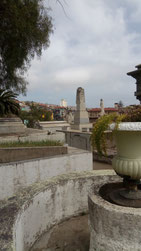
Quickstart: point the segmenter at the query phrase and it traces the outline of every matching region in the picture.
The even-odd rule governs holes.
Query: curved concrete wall
[[[66,173],[74,172],[89,171],[93,170],[92,153],[82,150],[73,148],[69,148],[68,153],[64,155],[46,158],[39,159],[35,159],[7,164],[0,164],[0,200],[1,200],[14,195],[17,191],[30,185],[36,182],[39,182],[47,180],[49,178]]]
[[[61,221],[71,217],[72,216],[77,215],[88,210],[87,201],[88,191],[93,183],[97,187],[99,184],[99,180],[103,179],[103,182],[107,182],[109,179],[108,175],[103,176],[101,171],[91,172],[79,174],[72,174],[65,176],[58,177],[51,180],[47,187],[34,196],[30,201],[26,202],[19,213],[14,226],[14,250],[19,251],[28,251],[31,247],[38,239],[41,235],[52,228],[56,224],[60,223]],[[111,171],[105,171],[104,170],[105,174],[111,174],[111,181],[115,177]]]
[[[16,228],[15,247],[17,251],[27,251],[34,243],[39,237],[42,234],[48,230],[54,225],[65,219],[78,214],[82,212],[87,212],[87,187],[92,184],[92,180],[85,180],[85,186],[84,184],[84,180],[75,180],[63,181],[63,179],[61,183],[50,187],[46,190],[35,196],[30,204],[25,204],[25,205],[21,214],[19,214],[15,227]]]
[[[99,194],[99,189],[103,184],[99,183],[99,188],[91,189],[89,196],[88,202],[89,206],[90,222],[89,220],[90,226],[90,251],[121,251],[119,250],[128,251],[133,251],[131,250],[137,251],[141,250],[141,245],[140,241],[141,237],[141,209],[139,208],[125,207],[113,204],[103,199]]]

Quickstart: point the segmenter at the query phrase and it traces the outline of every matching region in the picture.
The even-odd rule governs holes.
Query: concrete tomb
[[[21,119],[17,117],[8,117],[10,118],[6,117],[8,118],[0,118],[0,134],[11,134],[24,133],[26,128],[27,127],[23,124]]]

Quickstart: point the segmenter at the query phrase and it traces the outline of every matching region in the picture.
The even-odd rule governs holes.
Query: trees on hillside
[[[48,10],[44,8],[42,0],[0,0],[0,89],[10,89],[17,92],[24,94],[26,91],[26,87],[27,83],[23,77],[23,73],[26,71],[30,64],[31,59],[36,55],[40,57],[43,49],[49,46],[49,36],[52,31],[52,25],[50,16],[48,14]]]

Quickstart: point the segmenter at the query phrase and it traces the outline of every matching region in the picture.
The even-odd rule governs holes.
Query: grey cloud
[[[128,104],[136,102],[133,92],[135,91],[134,80],[126,76],[126,72],[133,70],[134,66],[139,63],[141,58],[140,43],[141,34],[140,30],[129,28],[129,23],[133,24],[136,20],[134,18],[135,14],[141,10],[141,2],[137,0],[131,13],[132,1],[128,0],[123,1],[103,0],[66,0],[68,4],[64,6],[67,16],[66,16],[60,6],[54,1],[47,1],[46,4],[50,3],[52,10],[51,14],[54,18],[54,22],[55,28],[54,33],[51,37],[51,41],[50,48],[44,52],[40,61],[34,60],[28,74],[30,84],[29,89],[30,95],[34,101],[34,97],[38,100],[43,102],[58,103],[60,98],[64,98],[68,100],[70,105],[75,103],[75,92],[77,87],[82,85],[85,89],[88,106],[97,106],[101,97],[105,100],[105,106],[112,106],[114,102],[118,101],[122,99],[124,103]],[[126,17],[129,10],[129,18]]]

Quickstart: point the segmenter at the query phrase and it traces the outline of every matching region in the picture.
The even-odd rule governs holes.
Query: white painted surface
[[[70,129],[70,124],[66,122],[68,121],[43,121],[41,122],[41,121],[39,122],[41,127],[45,132],[45,130],[48,131],[52,132],[56,132],[56,130],[66,130]]]
[[[60,106],[67,107],[67,101],[65,99],[61,99],[60,104]]]
[[[118,125],[118,130],[125,131],[141,131],[141,122],[123,122]],[[116,125],[117,124],[113,123],[109,126],[111,130],[114,130]]]
[[[0,165],[0,200],[11,196],[19,190],[32,184],[36,182],[47,180],[49,178],[59,175],[74,172],[89,171],[93,170],[92,153],[82,150],[73,148],[69,148],[69,153],[65,155],[58,156],[46,158],[38,159],[23,161],[16,162],[9,164],[4,164]]]

